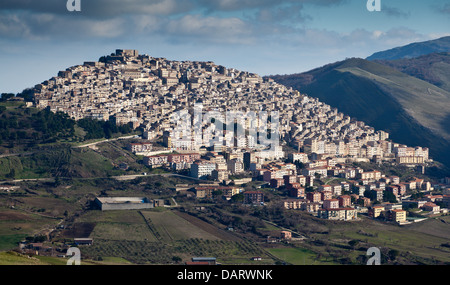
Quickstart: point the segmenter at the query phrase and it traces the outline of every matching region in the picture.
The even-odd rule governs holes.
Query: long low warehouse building
[[[95,201],[102,211],[109,210],[124,210],[141,209],[145,209],[154,208],[154,203],[150,200],[145,197],[96,197]]]

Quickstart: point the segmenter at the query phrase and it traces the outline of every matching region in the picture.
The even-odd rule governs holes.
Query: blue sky
[[[100,56],[112,53],[118,48],[137,49],[142,53],[174,60],[203,60],[263,75],[299,73],[350,57],[367,57],[375,52],[415,42],[429,40],[450,35],[450,0],[381,0],[381,12],[369,12],[366,7],[367,0],[139,0],[80,0],[82,12],[69,12],[66,8],[66,0],[0,0],[0,92],[11,92],[16,93],[50,78],[68,67],[92,60],[97,60]]]

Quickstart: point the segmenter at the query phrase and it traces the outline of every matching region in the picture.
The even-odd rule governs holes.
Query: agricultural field
[[[267,249],[270,253],[289,264],[296,265],[327,265],[338,264],[331,260],[327,260],[327,258],[321,257],[320,260],[317,256],[317,254],[309,250],[303,248],[295,247],[280,246],[280,247],[273,248]]]
[[[137,264],[173,264],[181,260],[186,261],[195,256],[214,256],[223,262],[242,264],[251,263],[250,257],[264,255],[266,260],[273,264],[272,260],[263,249],[252,243],[239,239],[220,229],[187,214],[165,209],[154,209],[156,210],[128,211],[91,211],[76,221],[80,223],[95,223],[95,226],[89,236],[94,239],[94,244],[90,246],[82,246],[82,255],[89,259],[96,261],[115,260],[119,258]]]
[[[19,242],[29,235],[37,234],[46,229],[50,228],[58,223],[58,220],[53,219],[41,216],[37,214],[5,208],[0,208],[0,251],[4,250],[8,250],[16,247],[18,242]]]

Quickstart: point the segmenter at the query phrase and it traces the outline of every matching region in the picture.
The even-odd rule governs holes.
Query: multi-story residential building
[[[362,180],[377,181],[381,178],[381,172],[379,171],[372,171],[368,172],[363,172],[358,174],[357,177],[358,178]]]
[[[370,208],[369,207],[368,215],[371,217],[376,218],[380,216],[383,211],[385,211],[385,210],[384,206],[374,206]]]
[[[310,192],[306,193],[306,199],[311,202],[314,203],[316,203],[322,201],[321,198],[321,193],[316,191],[314,192]]]
[[[135,153],[149,152],[152,150],[153,146],[153,144],[149,142],[145,143],[130,143],[127,148],[132,152]]]
[[[244,203],[247,204],[260,204],[264,202],[264,193],[261,191],[245,191],[244,194]]]
[[[438,213],[440,210],[440,206],[436,205],[437,204],[430,202],[425,203],[422,207],[424,209],[422,210],[429,211],[434,213]]]
[[[283,175],[284,182],[286,185],[289,184],[297,183],[297,176],[295,175],[285,175],[284,177]]]
[[[301,209],[302,205],[307,202],[306,201],[301,199],[290,199],[283,201],[283,205],[285,209]]]
[[[387,212],[387,216],[388,220],[395,221],[393,222],[401,223],[406,221],[406,212],[407,211],[398,209],[394,209]]]
[[[197,160],[200,160],[201,156],[199,153],[189,153],[187,154],[169,154],[168,157],[168,162],[173,163],[185,163],[190,164]]]
[[[332,209],[326,208],[322,209],[318,209],[318,217],[325,219],[334,220],[340,220],[344,221],[353,220],[357,219],[357,213],[356,209],[350,208],[334,208]]]
[[[305,211],[309,213],[317,213],[321,206],[321,204],[317,202],[311,202],[310,200],[301,205],[301,210]]]
[[[238,159],[231,159],[233,160],[229,160],[227,163],[228,170],[233,174],[238,174],[244,172],[244,166],[242,161]]]
[[[323,208],[326,209],[336,209],[340,207],[338,199],[325,199],[327,200],[323,200]]]
[[[284,179],[278,178],[276,179],[271,179],[270,182],[270,187],[274,188],[278,188],[284,185],[285,185]]]
[[[197,160],[191,164],[191,167],[190,172],[192,177],[199,179],[204,179],[208,177],[209,176],[211,176],[213,171],[216,170],[216,163],[205,160]]]
[[[303,188],[291,188],[289,191],[289,195],[290,197],[301,198],[305,197],[305,189]]]
[[[370,206],[371,202],[369,198],[365,197],[360,197],[357,199],[357,203],[363,206],[363,207],[367,207]]]
[[[319,191],[326,191],[331,192],[333,191],[333,187],[330,185],[320,185],[319,187]]]
[[[325,200],[332,199],[333,193],[330,191],[320,191],[321,199],[323,201]]]
[[[370,190],[370,194],[373,200],[379,201],[383,201],[384,191],[381,189],[372,189],[374,190]]]
[[[344,208],[351,206],[352,202],[351,201],[351,197],[347,195],[342,195],[337,198],[339,202],[339,207]]]
[[[304,164],[309,162],[308,155],[309,154],[303,153],[290,153],[288,157],[291,162],[295,162],[294,163],[298,161],[299,162],[304,163]]]
[[[226,170],[218,170],[216,169],[212,171],[211,176],[213,180],[221,181],[225,181],[229,179],[229,172]]]
[[[164,166],[168,164],[168,156],[166,155],[158,155],[154,156],[147,156],[143,158],[143,161],[144,165],[155,168],[155,167],[159,167]]]
[[[307,177],[303,176],[304,175],[300,175],[298,176],[297,177],[297,181],[302,187],[306,187],[307,185]]]

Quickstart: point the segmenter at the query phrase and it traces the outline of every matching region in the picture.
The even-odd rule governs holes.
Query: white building
[[[191,166],[191,176],[195,178],[201,179],[211,175],[214,170],[216,170],[216,163],[210,161],[200,160],[199,160],[194,162]]]

